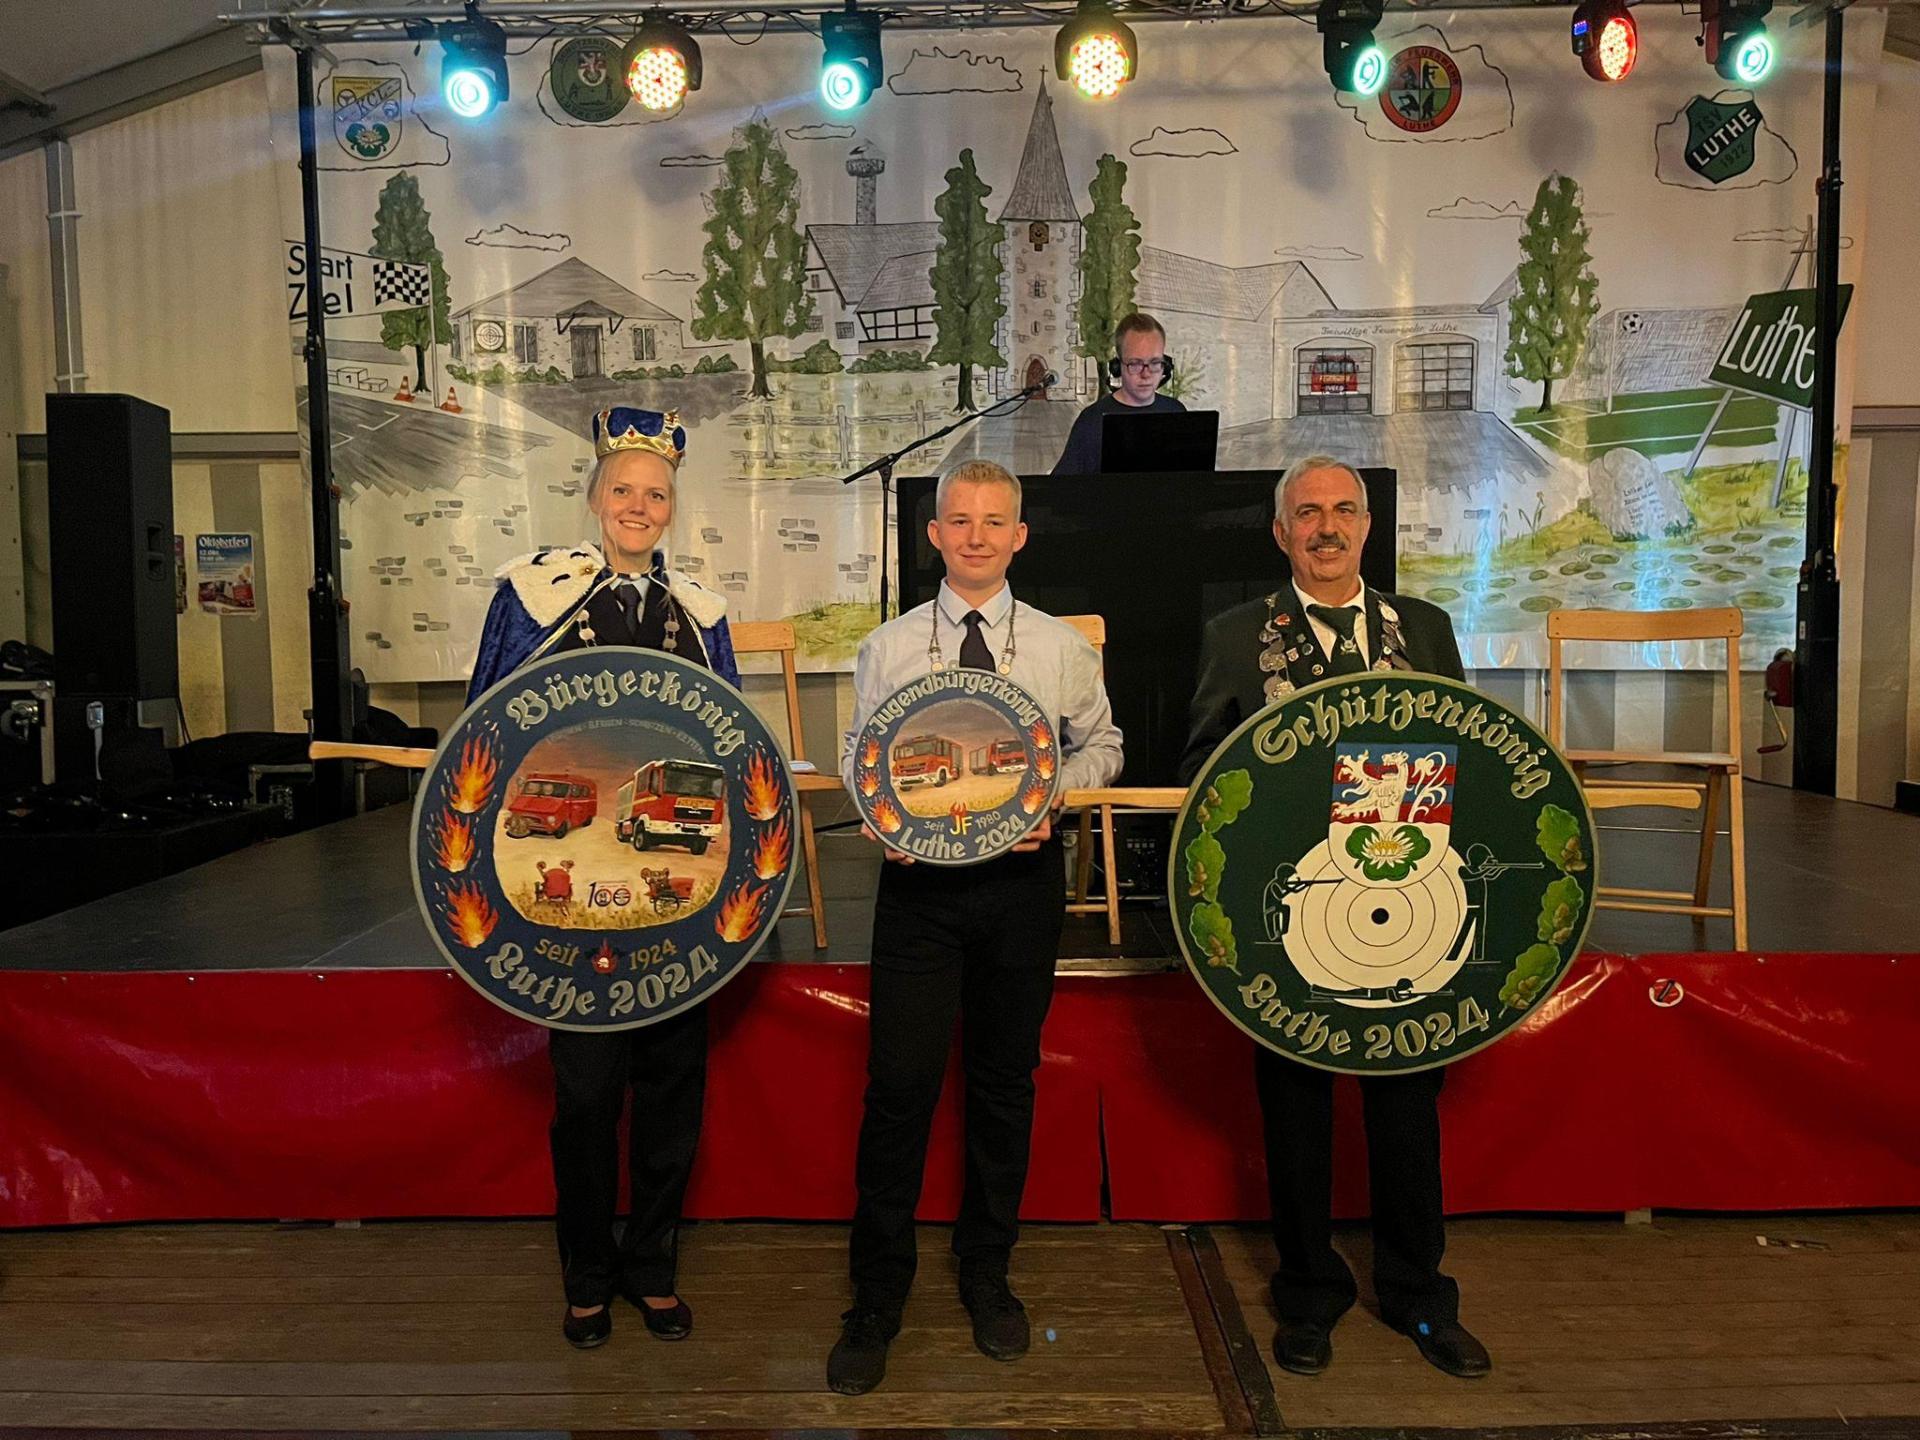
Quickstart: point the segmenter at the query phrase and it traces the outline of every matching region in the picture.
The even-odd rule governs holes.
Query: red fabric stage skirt
[[[448,970],[328,972],[0,974],[0,1227],[204,1218],[303,1219],[540,1214],[553,1205],[545,1132],[552,1099],[544,1032],[485,1002]],[[1443,1100],[1446,1201],[1451,1212],[1880,1207],[1920,1203],[1920,956],[1587,955],[1539,1014],[1487,1051],[1452,1066]],[[1256,1220],[1267,1212],[1249,1042],[1231,1028],[1186,974],[1061,979],[1046,1031],[1025,1215],[1039,1221],[1101,1218],[1130,1220]],[[695,1217],[847,1218],[866,1054],[867,974],[862,966],[754,964],[717,997],[704,1135],[687,1211]],[[922,1217],[952,1218],[962,1185],[958,1086],[951,1070],[929,1157]],[[1365,1161],[1354,1086],[1342,1084],[1338,1211],[1365,1213]]]

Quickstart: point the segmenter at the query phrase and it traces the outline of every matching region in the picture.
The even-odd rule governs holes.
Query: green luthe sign
[[[1768,398],[1802,410],[1810,410],[1817,369],[1816,291],[1810,288],[1753,294],[1745,303],[1709,374],[1710,381],[1728,388]],[[1845,321],[1853,286],[1841,284],[1836,328]]]

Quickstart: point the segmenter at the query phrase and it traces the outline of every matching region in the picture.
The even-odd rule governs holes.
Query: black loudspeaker
[[[47,395],[48,486],[56,696],[63,700],[105,696],[136,701],[175,697],[178,691],[178,657],[175,607],[170,412],[132,396],[108,394]]]

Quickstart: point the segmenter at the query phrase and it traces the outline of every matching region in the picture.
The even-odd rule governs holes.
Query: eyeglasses
[[[1163,373],[1166,363],[1164,356],[1151,358],[1133,359],[1122,361],[1122,367],[1127,373],[1140,376]]]

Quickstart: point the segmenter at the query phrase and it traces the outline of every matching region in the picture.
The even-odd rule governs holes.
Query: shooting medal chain
[[[1268,704],[1283,699],[1298,689],[1290,673],[1292,663],[1312,655],[1312,643],[1303,626],[1290,614],[1279,611],[1280,591],[1264,596],[1269,614],[1258,635],[1263,648],[1256,663],[1264,676],[1263,695]],[[1412,668],[1406,657],[1399,614],[1385,599],[1377,597],[1381,621],[1381,652],[1368,668],[1378,671]],[[1323,675],[1323,667],[1315,661],[1311,668],[1316,681]],[[1352,638],[1342,637],[1342,646],[1355,646]]]
[[[938,635],[941,607],[937,597],[930,607],[932,621],[927,653],[931,672],[938,674],[947,668]],[[1008,618],[1008,634],[997,667],[999,675],[1010,676],[1013,662],[1017,653],[1015,623],[1019,601],[1010,599]]]

